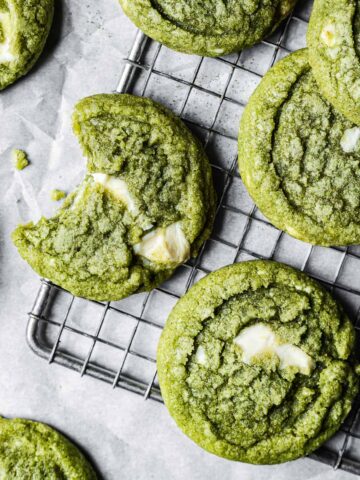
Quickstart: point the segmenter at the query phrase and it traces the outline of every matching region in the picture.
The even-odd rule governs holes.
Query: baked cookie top
[[[309,49],[309,61],[322,94],[345,116],[358,125],[360,125],[360,21],[359,1],[355,0],[315,0],[307,35],[307,41]]]
[[[221,56],[255,44],[273,31],[283,18],[287,17],[297,0],[231,0],[227,1],[219,0],[209,0],[205,2],[197,0],[159,0],[155,1],[147,0],[119,0],[126,15],[147,35],[173,49],[178,51],[212,57]]]
[[[355,337],[353,326],[338,304],[319,284],[305,275],[287,266],[269,261],[253,261],[233,265],[214,272],[198,282],[175,306],[168,319],[158,347],[157,362],[160,387],[166,405],[177,424],[192,440],[210,452],[223,457],[244,462],[263,464],[279,463],[297,458],[314,450],[335,433],[349,412],[358,388],[358,381],[351,356]]]
[[[52,23],[54,7],[54,0],[0,0],[0,91],[11,84],[30,70],[40,55],[44,46]]]
[[[44,424],[22,419],[9,419],[0,418],[0,475],[3,480],[33,480],[37,479],[96,480],[97,476],[92,468],[80,451],[68,440],[55,430]]]
[[[290,55],[273,67],[265,76],[251,98],[242,117],[239,138],[239,166],[242,179],[254,201],[267,218],[278,228],[301,240],[320,245],[337,245],[356,244],[360,242],[360,129],[332,107],[330,103],[321,96],[309,64],[306,50],[300,50]]]
[[[148,99],[127,95],[98,95],[84,99],[76,106],[73,118],[74,131],[88,160],[88,173],[84,181],[65,201],[58,213],[51,219],[42,218],[36,225],[32,223],[18,227],[13,234],[13,240],[23,258],[41,275],[77,295],[98,300],[116,300],[137,292],[153,288],[169,277],[177,266],[194,256],[211,231],[215,209],[215,196],[210,165],[200,143],[177,117],[164,107]]]

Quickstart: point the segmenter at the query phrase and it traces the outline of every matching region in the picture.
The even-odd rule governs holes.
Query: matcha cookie
[[[336,432],[347,415],[358,390],[358,382],[352,356],[355,338],[354,328],[338,304],[319,284],[305,275],[287,266],[269,261],[252,261],[233,265],[212,273],[197,283],[176,305],[170,315],[160,340],[157,357],[160,387],[167,408],[183,432],[207,451],[229,459],[258,464],[274,464],[294,459],[312,452]]]
[[[41,53],[45,44],[51,25],[53,16],[54,4],[54,0],[0,0],[0,91],[28,72],[34,65]]]
[[[352,121],[360,126],[360,19],[359,2],[355,0],[316,0],[310,20],[307,38],[309,50],[309,60],[320,89],[323,95],[332,103],[335,108]]]
[[[23,419],[17,419],[9,420],[0,418],[0,479],[5,480],[42,480],[47,479],[60,480],[97,480],[95,472],[79,450],[67,439],[47,425]]]
[[[297,0],[232,0],[228,1],[218,0],[208,0],[204,2],[197,0],[159,0],[155,1],[147,0],[119,0],[126,15],[148,36],[164,44],[168,47],[181,52],[213,57],[220,56],[254,45],[272,32],[289,13],[295,4]]]
[[[307,50],[300,50],[282,60],[266,74],[247,105],[241,121],[239,140],[239,165],[242,179],[254,201],[266,217],[278,228],[301,240],[320,245],[343,245],[360,243],[360,129],[332,107],[330,103],[321,96],[308,62]]]
[[[116,300],[136,292],[153,289],[171,275],[176,267],[196,254],[204,241],[209,236],[214,219],[215,199],[210,165],[200,144],[180,120],[164,107],[148,99],[127,95],[97,95],[83,100],[76,106],[72,125],[88,160],[88,173],[82,184],[67,197],[57,215],[50,219],[43,218],[35,225],[31,223],[17,228],[13,234],[13,240],[23,258],[40,274],[76,295],[98,300]]]

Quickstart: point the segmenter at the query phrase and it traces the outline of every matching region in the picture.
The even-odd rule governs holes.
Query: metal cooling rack
[[[41,285],[27,325],[27,341],[32,350],[50,363],[56,363],[76,371],[138,394],[146,398],[162,402],[156,375],[156,345],[167,316],[174,304],[196,281],[209,272],[231,263],[257,258],[281,261],[304,271],[320,281],[342,301],[358,329],[360,328],[360,247],[336,248],[315,247],[296,240],[273,227],[261,214],[248,196],[237,171],[237,133],[240,116],[252,92],[266,71],[280,58],[305,44],[305,33],[311,9],[311,1],[303,1],[281,28],[267,40],[238,54],[216,59],[203,58],[176,53],[138,33],[116,91],[148,96],[167,105],[181,117],[202,140],[212,164],[219,201],[214,231],[196,259],[180,267],[174,276],[159,288],[149,293],[138,294],[118,302],[102,303],[77,298],[46,280],[41,280]],[[334,467],[360,475],[360,412],[357,405],[337,435],[311,457]]]

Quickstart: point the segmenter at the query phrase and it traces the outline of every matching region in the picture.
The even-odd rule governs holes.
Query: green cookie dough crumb
[[[2,0],[0,3],[0,90],[5,88],[27,73],[35,64],[43,49],[51,27],[54,9],[54,0]]]
[[[51,200],[55,201],[59,201],[66,197],[66,192],[62,191],[63,190],[54,189],[51,193]]]
[[[224,55],[253,45],[271,33],[290,12],[297,0],[246,0],[234,1],[212,0],[203,1],[195,0],[119,0],[126,15],[147,35],[173,49],[181,52],[213,57]]]
[[[278,228],[303,241],[324,246],[358,244],[360,240],[360,129],[338,111],[321,95],[308,60],[308,51],[304,49],[291,54],[276,64],[264,77],[252,96],[242,115],[239,138],[239,166],[242,179],[255,203],[266,217]]]
[[[15,149],[12,152],[12,159],[14,167],[18,170],[22,170],[28,166],[29,164],[28,158],[26,152],[22,151],[24,150]]]
[[[215,211],[215,195],[210,164],[200,143],[180,120],[163,106],[149,99],[126,95],[97,95],[81,100],[76,107],[73,118],[73,127],[88,160],[88,173],[79,187],[67,197],[54,217],[41,219],[37,224],[20,225],[14,232],[12,238],[23,258],[41,275],[78,296],[107,301],[119,299],[137,292],[150,290],[168,278],[178,266],[196,254],[211,232]]]
[[[2,480],[96,480],[97,476],[91,466],[80,451],[67,439],[55,430],[44,424],[23,419],[8,419],[0,418],[0,476]]]
[[[355,330],[347,316],[331,295],[314,280],[290,267],[271,261],[253,261],[235,264],[212,273],[201,280],[176,304],[167,321],[158,346],[157,363],[160,387],[166,406],[179,427],[194,441],[209,452],[229,459],[258,464],[272,464],[292,460],[312,452],[335,433],[349,413],[358,390],[358,378],[355,369]]]

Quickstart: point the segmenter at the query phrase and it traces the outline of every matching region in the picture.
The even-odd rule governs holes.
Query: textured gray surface
[[[115,0],[102,1],[60,0],[57,4],[56,23],[51,46],[30,75],[0,95],[0,173],[3,194],[0,205],[0,291],[1,311],[0,334],[0,414],[6,416],[21,416],[49,423],[70,437],[87,451],[105,480],[132,479],[225,479],[259,480],[350,479],[355,477],[343,472],[333,472],[327,467],[307,459],[275,467],[255,467],[222,460],[204,452],[179,432],[162,405],[152,402],[144,402],[136,395],[120,390],[112,391],[110,387],[89,378],[79,379],[77,374],[55,365],[49,366],[31,353],[25,342],[26,314],[31,307],[39,282],[37,277],[18,256],[9,239],[10,233],[18,222],[38,217],[40,210],[45,214],[51,213],[56,206],[48,196],[53,188],[71,189],[81,177],[85,165],[76,142],[70,132],[69,119],[73,104],[80,98],[93,93],[114,91],[121,71],[121,60],[128,52],[136,30],[123,15]],[[10,159],[11,147],[25,148],[33,164],[21,173],[13,171]]]

